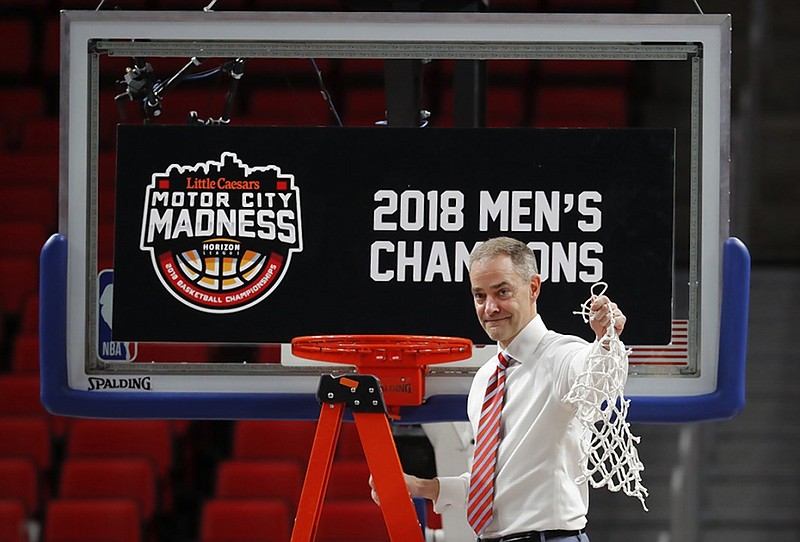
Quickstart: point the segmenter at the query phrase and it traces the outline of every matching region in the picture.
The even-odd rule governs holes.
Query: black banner
[[[672,130],[635,129],[542,130],[538,129],[279,128],[216,126],[119,126],[115,238],[114,339],[129,341],[215,342],[289,342],[294,336],[322,334],[413,334],[469,337],[479,344],[487,342],[472,307],[466,263],[472,247],[491,236],[508,235],[526,241],[536,252],[544,282],[537,308],[550,328],[590,338],[590,332],[574,312],[588,296],[591,283],[603,281],[629,318],[624,339],[628,345],[663,344],[669,342],[672,302],[674,179],[674,135]]]

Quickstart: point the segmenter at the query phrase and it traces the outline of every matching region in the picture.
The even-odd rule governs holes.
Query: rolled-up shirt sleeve
[[[434,502],[434,512],[441,513],[452,507],[466,509],[468,488],[470,476],[468,472],[458,476],[448,476],[438,477],[439,483],[439,492],[438,497]]]
[[[563,352],[563,362],[558,366],[554,381],[554,389],[557,396],[563,398],[575,385],[580,375],[584,374],[589,367],[590,356],[594,349],[594,343],[586,343],[574,342],[568,345]]]

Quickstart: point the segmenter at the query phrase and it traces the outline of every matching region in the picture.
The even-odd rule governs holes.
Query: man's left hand
[[[612,302],[607,296],[602,295],[595,298],[592,303],[590,310],[589,324],[598,339],[602,339],[607,333],[613,314],[614,326],[617,335],[621,335],[625,326],[626,318],[622,311],[618,308],[617,304]]]

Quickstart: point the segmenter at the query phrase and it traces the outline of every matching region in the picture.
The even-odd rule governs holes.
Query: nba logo
[[[122,342],[112,340],[113,287],[113,270],[105,269],[98,274],[97,335],[98,333],[97,355],[100,360],[107,361],[121,361],[125,362],[134,360],[137,352],[137,342]]]

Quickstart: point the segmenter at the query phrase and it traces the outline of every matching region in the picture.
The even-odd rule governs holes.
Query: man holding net
[[[466,508],[468,521],[480,541],[587,541],[588,483],[586,472],[586,435],[577,415],[579,408],[565,399],[585,373],[593,352],[608,344],[608,336],[621,334],[626,320],[619,308],[604,295],[593,296],[588,303],[588,322],[597,339],[593,345],[577,337],[550,332],[536,311],[541,282],[534,255],[523,242],[502,236],[482,243],[471,254],[469,272],[474,303],[479,321],[491,339],[497,341],[499,353],[478,370],[472,384],[466,407],[476,441],[471,471],[457,477],[439,477],[431,480],[405,475],[410,495],[431,499],[438,513],[452,506]]]

